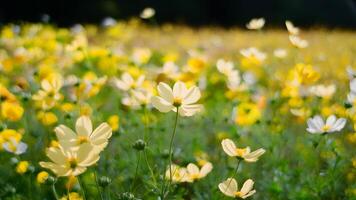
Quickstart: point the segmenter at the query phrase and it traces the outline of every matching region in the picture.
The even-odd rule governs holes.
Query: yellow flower
[[[57,116],[52,112],[39,112],[37,116],[39,120],[40,120],[42,124],[47,126],[55,124],[58,120]]]
[[[257,122],[261,117],[261,112],[257,104],[251,103],[242,103],[237,106],[235,116],[235,123],[242,126],[247,125],[251,125]]]
[[[75,192],[72,192],[68,195],[70,196],[65,196],[61,198],[59,199],[61,200],[83,200],[83,199],[79,194]]]
[[[1,114],[4,119],[8,119],[10,121],[17,121],[21,119],[24,112],[24,110],[18,103],[6,101],[1,104]]]
[[[50,158],[52,162],[41,162],[39,163],[41,167],[49,169],[53,171],[58,177],[65,176],[77,176],[85,172],[88,167],[94,165],[99,159],[98,150],[93,146],[88,143],[86,143],[79,146],[80,147],[75,149],[73,148],[68,148],[64,149],[61,145],[59,148],[51,147],[46,150],[46,155]]]
[[[108,139],[112,136],[112,130],[108,123],[103,123],[101,124],[93,131],[92,123],[89,117],[85,116],[80,116],[77,120],[75,125],[76,133],[66,126],[65,125],[61,125],[55,128],[56,135],[62,147],[66,148],[74,148],[79,146],[82,144],[89,144],[93,145],[98,152],[102,151],[106,147],[108,143]]]
[[[37,182],[41,184],[46,183],[44,182],[48,179],[49,175],[46,171],[41,171],[41,172],[37,174],[37,179],[36,177]]]
[[[22,174],[26,173],[28,169],[29,165],[28,161],[21,161],[17,164],[16,171],[17,173]]]
[[[108,119],[107,121],[110,126],[111,127],[113,131],[117,131],[119,128],[119,119],[120,119],[118,115],[111,115]]]
[[[75,107],[74,104],[70,103],[63,103],[60,108],[61,110],[65,112],[69,112],[73,111]]]
[[[188,61],[188,68],[190,72],[194,73],[198,73],[202,72],[205,68],[206,65],[204,60],[199,58],[190,58]]]
[[[262,148],[256,150],[252,152],[251,151],[250,147],[242,148],[237,148],[232,140],[228,139],[224,139],[221,143],[224,151],[226,154],[232,157],[236,157],[242,159],[243,159],[247,162],[256,162],[260,156],[264,154],[265,152],[266,151]]]
[[[221,192],[227,196],[235,198],[240,198],[244,199],[254,194],[255,194],[256,190],[252,190],[254,184],[253,180],[249,179],[244,183],[240,191],[238,190],[238,186],[237,181],[233,178],[228,178],[228,179],[218,185],[219,188]]]

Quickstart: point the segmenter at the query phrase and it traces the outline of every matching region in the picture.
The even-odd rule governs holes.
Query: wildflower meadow
[[[283,29],[265,28],[266,20],[262,18],[252,19],[245,28],[191,27],[167,24],[158,25],[150,20],[155,10],[146,9],[138,19],[123,21],[107,21],[101,25],[76,25],[65,28],[43,23],[8,24],[1,27],[0,38],[0,199],[9,200],[164,200],[182,199],[211,200],[234,199],[349,200],[356,199],[356,58],[356,38],[354,32],[343,30],[328,30],[320,28],[301,29],[288,20]]]

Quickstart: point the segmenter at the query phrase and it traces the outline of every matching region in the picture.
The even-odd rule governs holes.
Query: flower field
[[[143,199],[147,200],[196,199],[306,199],[356,199],[356,136],[354,124],[356,120],[356,46],[355,33],[351,31],[314,29],[301,30],[287,20],[285,29],[263,29],[265,21],[261,19],[254,19],[243,29],[225,29],[214,27],[197,28],[175,25],[148,25],[139,20],[106,24],[102,26],[78,25],[68,28],[61,28],[46,24],[5,25],[1,28],[0,49],[0,199],[8,200],[47,199],[76,200]]]

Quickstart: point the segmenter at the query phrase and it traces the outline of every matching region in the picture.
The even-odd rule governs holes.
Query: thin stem
[[[100,199],[103,200],[104,200],[102,192],[98,182],[98,179],[97,174],[95,169],[94,171],[95,181],[97,190],[98,190],[99,195],[100,193]]]
[[[156,189],[157,187],[157,182],[153,171],[148,160],[147,154],[148,140],[148,138],[146,142],[146,139],[149,131],[148,128],[148,117],[147,108],[145,105],[144,109],[145,123],[144,122],[145,126],[144,129],[145,127],[145,129],[143,138],[146,143],[147,146],[144,150],[144,156],[146,164],[150,172],[152,180],[153,180],[154,186]]]
[[[133,189],[135,185],[135,182],[137,178],[139,165],[140,164],[141,152],[139,152],[138,156],[137,163],[135,171],[135,175],[131,186],[130,191],[132,192]]]
[[[172,150],[174,138],[176,133],[176,129],[178,121],[178,117],[179,113],[178,110],[179,110],[177,106],[177,110],[176,113],[174,126],[173,131],[170,142],[169,151],[169,171],[170,175],[167,189],[167,195],[169,192],[172,181],[172,167],[171,169],[172,161]],[[165,174],[164,172],[164,176],[165,178]],[[163,192],[165,190],[164,188]],[[165,184],[164,185],[165,187]]]
[[[239,159],[237,165],[231,178],[226,188],[229,188],[230,183],[231,185],[232,179],[232,177],[233,179],[236,175],[240,165],[241,161],[241,159]]]
[[[145,148],[144,153],[145,161],[149,170],[154,184],[155,188],[157,188],[157,182],[153,171],[150,165],[148,160],[147,155],[146,149]]]
[[[80,176],[76,177],[78,178],[78,181],[82,192],[83,198],[84,200],[88,199],[86,197],[86,192],[84,186],[84,185]]]
[[[56,200],[59,200],[58,194],[57,194],[55,186],[56,181],[54,181],[52,185],[52,191],[54,196]]]

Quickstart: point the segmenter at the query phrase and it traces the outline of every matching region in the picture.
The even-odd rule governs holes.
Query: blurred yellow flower
[[[119,121],[120,119],[118,115],[113,115],[109,116],[109,117],[107,121],[110,126],[111,127],[113,131],[117,131],[119,128]]]
[[[49,176],[49,174],[45,171],[41,171],[41,172],[37,174],[37,179],[36,177],[37,182],[41,184],[45,183]]]
[[[17,164],[16,171],[17,173],[22,174],[26,173],[28,169],[29,165],[29,162],[27,161],[21,161]]]
[[[257,104],[247,102],[243,102],[237,106],[234,116],[233,115],[235,123],[242,126],[251,125],[257,122],[261,117],[261,111]]]
[[[1,104],[1,114],[3,118],[8,120],[11,121],[17,121],[21,119],[23,115],[24,111],[24,109],[17,103],[6,101],[2,103]]]

